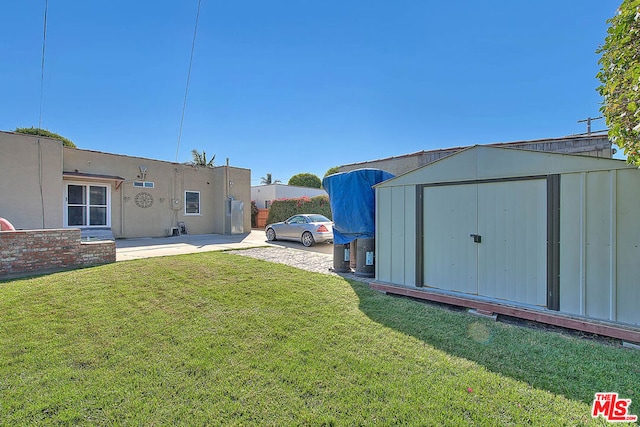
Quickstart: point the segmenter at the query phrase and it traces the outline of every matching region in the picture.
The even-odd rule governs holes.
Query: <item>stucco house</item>
[[[282,184],[265,184],[267,185],[251,186],[251,198],[259,209],[268,209],[270,205],[274,200],[288,198],[286,199],[306,197],[326,196],[328,194],[324,189],[307,187],[293,186]]]
[[[596,132],[592,133],[562,137],[489,144],[487,146],[535,151],[552,152],[610,159],[616,151],[608,137],[607,132]],[[371,168],[380,169],[398,176],[459,152],[470,147],[451,147],[441,149],[429,150],[391,157],[355,163],[339,166],[339,173],[364,168]]]
[[[66,147],[60,141],[50,138],[0,131],[0,217],[6,218],[18,229],[80,228],[84,236],[115,238],[158,237],[181,233],[198,234],[218,233],[223,234],[242,233],[251,229],[250,204],[250,170],[226,165],[212,168]]]

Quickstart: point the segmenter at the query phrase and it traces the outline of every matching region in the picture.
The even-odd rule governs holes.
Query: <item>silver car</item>
[[[312,246],[316,243],[333,241],[333,222],[324,216],[317,214],[299,214],[291,217],[285,221],[266,225],[266,238],[270,241],[279,239],[300,241],[306,247]]]

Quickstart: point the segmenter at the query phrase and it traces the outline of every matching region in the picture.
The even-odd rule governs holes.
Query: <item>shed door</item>
[[[424,189],[424,285],[441,289],[477,294],[477,276],[478,270],[477,266],[478,256],[477,247],[468,235],[477,231],[477,184],[465,185],[428,187]]]
[[[547,277],[546,272],[547,235],[546,180],[525,180],[431,187],[424,187],[424,285],[433,287],[532,305],[546,306]]]

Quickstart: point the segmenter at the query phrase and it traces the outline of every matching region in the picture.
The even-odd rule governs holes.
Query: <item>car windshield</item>
[[[312,215],[309,215],[308,217],[311,223],[312,222],[332,222],[328,218],[322,215],[316,214]]]

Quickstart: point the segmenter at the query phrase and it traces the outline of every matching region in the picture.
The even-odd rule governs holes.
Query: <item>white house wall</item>
[[[327,195],[327,192],[323,189],[287,185],[283,184],[270,184],[266,185],[255,186],[251,187],[251,200],[255,201],[258,208],[262,209],[267,208],[269,204],[275,200],[282,199],[287,199],[309,197],[309,198],[318,196]]]
[[[255,186],[251,187],[251,198],[256,204],[259,209],[263,209],[268,208],[268,202],[272,201],[276,199],[276,185],[262,185],[260,186]]]
[[[560,258],[561,272],[560,305],[561,311],[594,318],[638,325],[640,321],[640,288],[638,280],[640,273],[640,229],[637,225],[640,209],[640,173],[635,169],[589,172],[561,175],[561,245]]]

